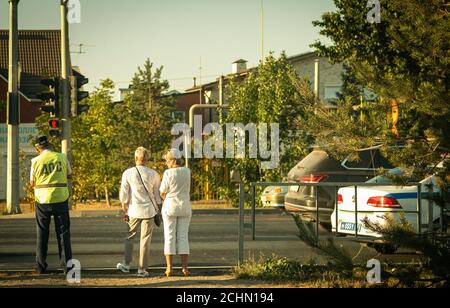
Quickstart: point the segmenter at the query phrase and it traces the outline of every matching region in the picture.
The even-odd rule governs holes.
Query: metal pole
[[[357,187],[355,184],[355,199],[354,197],[355,203],[355,237],[358,237],[358,209],[357,204],[358,200],[357,195]]]
[[[252,240],[254,241],[256,238],[256,206],[255,202],[256,196],[256,188],[254,184],[252,183],[251,191],[252,203],[251,213],[252,217]]]
[[[316,99],[317,100],[319,96],[319,92],[320,72],[320,60],[318,57],[316,60],[315,58],[314,71],[314,92]]]
[[[433,222],[434,212],[433,210],[434,202],[432,198],[433,198],[433,185],[431,182],[428,186],[428,228],[427,233],[432,233],[433,231]]]
[[[239,186],[239,223],[238,240],[239,244],[238,249],[238,265],[242,264],[244,260],[244,183],[240,181]]]
[[[315,186],[315,194],[316,216],[316,235],[318,239],[319,237],[319,195],[318,188],[319,187]]]
[[[61,108],[62,112],[62,138],[61,147],[62,151],[66,156],[70,163],[71,161],[71,129],[72,131],[70,113],[70,102],[69,79],[71,75],[71,69],[69,49],[69,28],[67,18],[67,0],[60,0],[60,5],[61,38],[61,73],[62,95],[62,104]],[[69,192],[72,192],[72,183],[70,180],[68,183]],[[69,198],[69,208],[72,208],[72,198]]]
[[[314,98],[316,107],[315,107],[314,112],[316,115],[317,111],[317,106],[319,102],[319,89],[320,71],[320,60],[318,57],[316,60],[315,58],[314,71]]]
[[[185,167],[188,168],[189,168],[189,164],[190,150],[191,149],[190,145],[190,141],[191,141],[188,135],[186,133],[185,138],[184,144],[185,160]]]
[[[261,63],[264,63],[265,57],[265,53],[264,48],[265,50],[264,43],[264,2],[265,1],[261,0]]]
[[[224,95],[223,91],[224,83],[224,77],[222,74],[219,78],[219,106],[222,106],[224,101]]]
[[[20,213],[20,193],[19,170],[19,127],[20,119],[19,110],[20,98],[18,92],[18,67],[19,53],[18,22],[18,6],[19,0],[9,0],[10,8],[10,20],[9,43],[9,61],[8,92],[7,117],[8,115],[7,126],[8,130],[7,149],[7,203],[6,212],[9,214],[15,214]]]
[[[421,204],[421,186],[420,183],[417,187],[417,211],[418,217],[417,215],[418,234],[421,234],[421,211],[422,213]]]
[[[338,204],[338,190],[336,186],[335,187],[335,218],[335,235],[339,234],[338,233],[338,211],[339,213]]]
[[[209,109],[220,108],[222,109],[230,107],[228,106],[230,105],[207,104],[196,104],[192,106],[191,105],[189,112],[189,126],[191,130],[194,128],[194,118],[195,114],[194,113],[196,109]],[[187,139],[186,137],[185,139],[185,145],[186,147],[185,154],[187,158],[188,156],[188,150],[191,150],[191,147],[188,149],[187,145],[190,144],[190,140],[189,140],[189,144]],[[185,164],[185,168],[189,168],[189,161],[186,157]],[[194,143],[194,148],[195,146],[195,141]]]
[[[219,106],[222,106],[224,102],[224,77],[222,74],[219,79]],[[219,110],[219,122],[221,126],[223,123],[223,110],[221,107]]]

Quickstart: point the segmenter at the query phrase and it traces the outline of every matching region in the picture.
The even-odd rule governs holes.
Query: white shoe
[[[138,270],[138,272],[137,276],[142,278],[146,278],[150,276],[148,272],[144,270],[142,271],[143,270]]]
[[[117,269],[123,273],[129,273],[130,271],[130,267],[121,263],[118,263],[116,267]]]

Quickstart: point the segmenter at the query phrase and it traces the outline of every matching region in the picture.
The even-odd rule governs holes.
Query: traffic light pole
[[[7,151],[7,208],[6,210],[8,214],[15,214],[20,213],[20,193],[19,170],[19,124],[20,120],[19,111],[18,77],[18,63],[19,57],[18,46],[19,42],[18,37],[18,6],[19,0],[9,0],[10,10],[9,54],[8,98],[7,123],[8,128]]]
[[[69,81],[71,69],[69,49],[69,33],[67,17],[68,10],[67,9],[67,0],[60,0],[61,28],[61,63],[62,67],[61,71],[62,93],[61,101],[62,101],[61,107],[62,115],[62,144],[61,142],[62,153],[66,154],[67,158],[71,163],[71,130],[70,103]],[[72,192],[72,184],[69,180],[69,191]],[[69,206],[71,209],[71,197],[69,200]]]

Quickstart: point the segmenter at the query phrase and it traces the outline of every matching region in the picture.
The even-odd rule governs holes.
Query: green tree
[[[99,88],[98,86],[83,103],[89,106],[89,110],[73,120],[72,149],[72,159],[74,178],[74,196],[79,200],[86,197],[94,191],[98,197],[100,193],[106,197],[106,202],[110,205],[110,195],[118,190],[122,168],[121,162],[116,159],[120,150],[122,141],[125,136],[120,135],[120,131],[116,129],[118,122],[119,116],[122,112],[121,108],[113,102],[113,97],[114,85],[111,79],[102,80]]]
[[[361,96],[364,96],[364,87],[357,79],[352,69],[345,63],[343,64],[344,71],[342,75],[343,82],[341,91],[338,95],[339,98],[344,99],[348,97],[352,98],[355,103],[359,101]]]
[[[143,67],[139,67],[132,81],[132,93],[125,98],[124,105],[124,112],[120,120],[120,126],[116,128],[121,130],[123,135],[127,137],[127,141],[122,149],[123,156],[122,160],[130,159],[130,154],[139,146],[143,146],[150,150],[152,164],[162,160],[162,153],[169,147],[173,137],[170,133],[174,121],[172,117],[172,113],[175,109],[175,104],[172,98],[164,97],[164,93],[169,89],[169,85],[168,81],[162,79],[163,66],[155,68],[153,64],[148,58]]]
[[[370,146],[376,143],[383,143],[391,161],[395,164],[407,168],[419,178],[433,171],[427,167],[436,165],[448,151],[450,144],[450,116],[448,71],[450,60],[450,24],[448,20],[448,8],[443,0],[381,0],[381,23],[370,24],[366,18],[368,10],[366,0],[334,0],[337,11],[324,14],[314,25],[320,27],[320,33],[331,40],[331,45],[318,42],[312,45],[322,56],[326,56],[335,62],[344,62],[351,72],[356,84],[363,85],[378,96],[378,101],[373,104],[366,113],[372,113],[372,119],[365,118],[364,123],[358,123],[357,115],[349,109],[349,103],[340,104],[342,119],[334,123],[331,119],[337,115],[325,112],[319,121],[329,123],[327,133],[321,132],[321,139],[325,142],[340,143],[345,147],[356,145]],[[397,102],[399,109],[398,134],[391,130],[392,126],[389,117],[392,102]],[[357,123],[362,129],[353,130]],[[347,128],[343,123],[351,123]],[[403,145],[395,148],[390,145]],[[367,132],[361,135],[361,130]]]
[[[230,108],[226,121],[230,123],[244,123],[265,124],[278,123],[280,130],[279,140],[280,146],[280,164],[278,168],[271,170],[260,170],[261,159],[251,159],[247,154],[245,159],[232,159],[232,168],[239,170],[244,180],[249,181],[281,181],[290,169],[305,155],[305,151],[312,141],[303,126],[305,114],[302,105],[303,101],[296,90],[295,83],[301,81],[292,66],[288,64],[286,56],[283,52],[280,57],[276,58],[272,55],[266,58],[264,63],[259,65],[255,71],[250,72],[248,77],[242,82],[235,82],[230,85],[227,90],[229,96]]]

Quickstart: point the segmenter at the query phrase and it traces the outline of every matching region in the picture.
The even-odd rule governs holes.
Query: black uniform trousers
[[[60,263],[63,270],[67,271],[67,262],[72,259],[72,253],[70,235],[70,219],[69,215],[68,200],[60,203],[44,204],[36,203],[36,218],[37,234],[36,257],[36,264],[38,272],[44,272],[47,268],[47,264],[48,244],[51,218],[53,215],[54,219],[55,229],[57,240]]]

